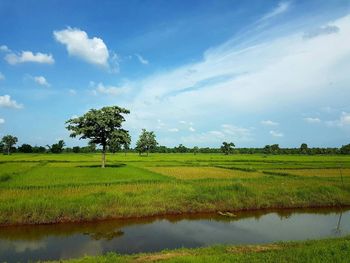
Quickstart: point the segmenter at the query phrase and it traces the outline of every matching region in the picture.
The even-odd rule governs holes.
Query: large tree
[[[9,155],[11,152],[11,148],[16,144],[18,140],[17,137],[11,135],[7,135],[3,137],[1,143],[2,141],[3,147],[3,148],[6,152]]]
[[[123,143],[125,142],[125,139],[128,135],[128,131],[123,129],[122,128],[122,124],[125,120],[123,114],[128,114],[131,112],[129,110],[115,106],[109,107],[104,107],[100,109],[92,109],[87,112],[83,116],[71,119],[66,122],[68,125],[66,128],[71,132],[70,136],[75,137],[80,136],[79,140],[80,139],[89,139],[91,143],[98,144],[102,146],[102,168],[106,167],[105,166],[106,160],[106,152],[108,145],[116,140],[118,140]]]
[[[156,136],[154,132],[152,131],[147,131],[146,129],[142,129],[142,131],[136,144],[136,149],[139,153],[141,156],[141,153],[146,152],[148,157],[148,155],[150,150],[154,150],[158,143],[156,140]]]
[[[230,143],[226,142],[223,142],[221,148],[222,152],[226,155],[227,155],[233,152],[233,148],[235,147],[235,144],[231,142]]]

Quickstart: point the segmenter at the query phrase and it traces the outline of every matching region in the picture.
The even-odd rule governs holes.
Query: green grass
[[[303,263],[307,263],[311,262],[316,263],[330,262],[334,263],[339,262],[349,262],[350,256],[350,236],[345,238],[318,240],[316,241],[292,242],[279,243],[263,245],[241,246],[216,246],[204,248],[192,249],[187,249],[169,250],[158,253],[141,254],[131,255],[120,255],[112,253],[103,256],[89,257],[64,261],[73,263],[88,262],[179,262],[208,262],[212,263],[231,262],[268,262],[289,263],[294,262]]]
[[[219,154],[152,154],[148,157],[131,154],[123,154],[107,155],[107,168],[103,169],[99,168],[101,156],[96,154],[15,154],[10,156],[0,155],[0,224],[25,224],[52,223],[72,221],[84,221],[113,218],[138,217],[167,214],[210,212],[272,208],[312,207],[350,205],[350,178],[349,174],[350,156],[294,156],[234,155],[226,156]],[[337,174],[340,164],[344,169],[344,185]]]

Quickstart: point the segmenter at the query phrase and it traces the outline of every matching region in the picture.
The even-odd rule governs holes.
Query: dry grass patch
[[[173,177],[184,180],[199,179],[213,178],[214,179],[237,178],[255,178],[263,176],[260,172],[250,172],[220,168],[212,167],[185,167],[147,167],[147,169],[160,174]]]
[[[227,252],[232,253],[249,253],[253,252],[256,253],[269,251],[274,250],[282,249],[283,248],[279,245],[275,244],[269,244],[265,245],[253,245],[239,246],[229,247],[227,248]]]
[[[190,254],[185,252],[179,251],[171,251],[173,252],[162,253],[148,254],[137,257],[133,262],[153,262],[170,259],[176,257],[189,255]]]
[[[275,170],[272,172],[277,172],[286,173],[294,175],[303,176],[307,176],[326,177],[340,177],[341,173],[342,173],[343,176],[349,177],[350,175],[350,169],[303,169],[288,169],[286,170]]]

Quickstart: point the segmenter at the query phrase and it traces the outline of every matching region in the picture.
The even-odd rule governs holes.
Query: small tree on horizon
[[[63,140],[59,140],[58,143],[52,144],[51,146],[47,145],[47,148],[48,146],[50,152],[53,153],[57,154],[58,153],[62,153],[63,151],[64,145],[65,147],[65,142]]]
[[[18,141],[17,137],[10,135],[5,135],[2,139],[1,143],[2,141],[4,151],[6,151],[7,155],[10,155],[11,153],[11,149]]]
[[[302,143],[300,147],[300,153],[305,154],[307,154],[309,149],[308,150],[308,145],[306,143]]]
[[[233,153],[233,149],[235,146],[236,145],[232,142],[228,143],[229,142],[223,142],[221,147],[221,151],[226,155]]]
[[[153,150],[158,144],[158,142],[156,140],[156,136],[154,132],[152,131],[147,131],[146,129],[142,129],[142,131],[136,144],[136,149],[139,153],[140,156],[143,152],[146,152],[148,157],[148,155],[150,150]]]
[[[90,139],[90,143],[98,144],[102,146],[102,162],[101,167],[105,169],[106,157],[106,152],[110,142],[118,140],[121,144],[125,143],[127,136],[129,136],[127,130],[122,129],[122,124],[125,120],[123,114],[128,114],[131,112],[129,110],[115,106],[105,107],[97,110],[93,108],[83,115],[83,116],[71,119],[65,122],[69,125],[66,128],[71,132],[70,137],[75,137],[80,136],[79,139]]]

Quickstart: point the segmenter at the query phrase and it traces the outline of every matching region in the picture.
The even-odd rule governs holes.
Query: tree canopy
[[[136,144],[136,149],[139,153],[140,154],[146,152],[148,157],[148,155],[150,150],[151,150],[155,149],[158,144],[158,143],[156,140],[156,136],[154,132],[152,131],[147,131],[146,129],[142,129],[142,131]]]
[[[126,143],[126,138],[130,138],[127,130],[122,129],[122,124],[125,120],[123,114],[128,114],[131,112],[129,110],[115,106],[111,106],[109,107],[104,107],[100,109],[92,109],[90,110],[82,116],[68,120],[66,123],[69,126],[65,127],[71,132],[70,137],[75,137],[79,136],[79,139],[89,139],[91,143],[98,144],[102,146],[102,168],[105,168],[106,156],[105,158],[107,147],[111,144],[117,141],[121,144]]]
[[[3,145],[3,148],[9,156],[10,152],[11,154],[11,148],[16,144],[18,140],[17,137],[10,135],[5,135],[2,139],[1,141]]]
[[[233,149],[235,146],[235,144],[231,142],[230,143],[226,142],[223,142],[221,148],[222,152],[226,155],[229,155],[227,154],[233,153]]]

